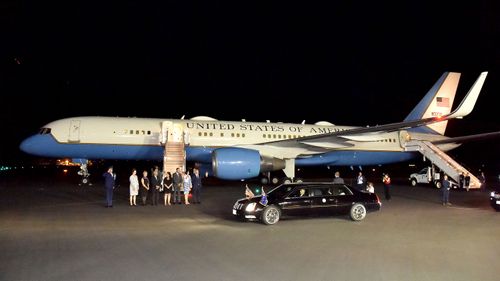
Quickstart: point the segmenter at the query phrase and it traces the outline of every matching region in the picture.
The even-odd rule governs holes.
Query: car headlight
[[[255,210],[256,204],[257,203],[251,203],[247,205],[245,209],[246,212],[253,212]]]
[[[495,195],[495,192],[491,192],[490,195],[492,197],[496,196]]]

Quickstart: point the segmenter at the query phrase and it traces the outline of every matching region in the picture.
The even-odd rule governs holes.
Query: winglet
[[[461,118],[471,113],[474,107],[476,102],[485,80],[488,72],[482,72],[473,85],[465,97],[455,111],[454,111],[446,118],[448,119],[457,118]]]

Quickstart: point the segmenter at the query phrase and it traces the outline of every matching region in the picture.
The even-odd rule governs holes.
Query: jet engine
[[[266,172],[280,170],[285,168],[285,162],[284,160],[272,157],[261,156],[259,152],[255,150],[242,148],[220,148],[213,151],[212,156],[212,169],[214,176],[222,179],[231,180],[235,180],[251,178],[258,176],[262,172]]]

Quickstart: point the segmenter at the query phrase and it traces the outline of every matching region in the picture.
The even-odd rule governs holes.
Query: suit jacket
[[[200,176],[195,176],[197,175],[193,174],[192,179],[191,177],[193,189],[200,189],[202,187],[201,178]]]
[[[179,173],[174,173],[173,176],[173,182],[174,186],[176,186],[182,183],[183,181],[182,175]]]

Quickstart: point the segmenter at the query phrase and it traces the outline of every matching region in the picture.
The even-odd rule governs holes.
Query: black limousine
[[[337,214],[349,214],[352,220],[359,221],[364,219],[368,211],[373,211],[380,210],[382,204],[379,198],[376,194],[358,190],[345,184],[322,183],[314,182],[305,183],[299,183],[283,184],[270,191],[265,195],[256,196],[238,200],[233,207],[233,215],[243,220],[259,220],[265,224],[270,225],[277,223],[282,216],[332,215]]]

